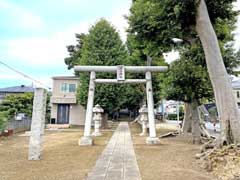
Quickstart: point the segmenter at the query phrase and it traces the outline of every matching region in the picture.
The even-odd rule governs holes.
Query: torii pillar
[[[94,71],[91,71],[90,76],[89,88],[88,95],[87,109],[86,113],[86,117],[84,131],[84,136],[80,139],[79,140],[79,145],[91,145],[93,144],[93,140],[91,136],[91,128],[93,112],[94,99],[95,87],[95,82],[94,82],[96,75]]]

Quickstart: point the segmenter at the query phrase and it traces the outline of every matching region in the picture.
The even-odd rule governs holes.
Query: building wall
[[[53,119],[57,120],[57,104],[51,104],[51,119]]]
[[[80,105],[70,105],[70,113],[69,124],[74,125],[84,125],[85,119],[86,111],[84,107]]]
[[[75,104],[70,104],[69,120],[69,124],[72,125],[84,125],[85,119],[86,110],[85,109],[83,106]],[[51,111],[51,119],[53,119],[53,117],[56,121],[57,119],[57,110],[58,104],[52,104]]]
[[[76,88],[77,87],[79,83],[77,82],[80,80],[76,79],[54,79],[53,84],[53,90],[52,92],[53,96],[58,96],[63,97],[61,96],[70,97],[75,97],[76,93],[72,92],[65,93],[61,91],[61,87],[63,83],[76,84]]]

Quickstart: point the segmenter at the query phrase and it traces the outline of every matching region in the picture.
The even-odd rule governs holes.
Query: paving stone
[[[103,152],[99,157],[94,167],[90,173],[88,175],[87,180],[141,180],[141,178],[134,151],[132,142],[131,135],[128,124],[127,122],[121,122],[116,130],[113,135]]]

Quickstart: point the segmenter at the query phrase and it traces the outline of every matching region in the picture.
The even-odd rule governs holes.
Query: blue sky
[[[75,39],[74,34],[88,31],[89,27],[102,17],[104,17],[112,23],[118,30],[123,40],[127,39],[125,31],[127,23],[123,16],[129,13],[129,9],[131,4],[131,0],[44,0],[0,0],[0,60],[40,81],[49,86],[52,84],[51,77],[61,75],[72,75],[73,71],[68,71],[64,62],[64,58],[68,55],[66,49],[66,45],[75,44]],[[28,85],[32,84],[31,80],[26,79],[18,74],[11,71],[0,64],[0,88],[4,87],[24,84]],[[240,48],[240,19],[239,19],[236,39],[236,48]],[[177,56],[177,53],[168,54],[168,58],[173,59]],[[240,10],[240,0],[237,1],[236,6]]]
[[[131,0],[122,0],[120,1],[106,0],[35,0],[31,1],[27,0],[0,0],[0,17],[1,21],[0,26],[0,61],[1,61],[25,73],[51,87],[51,77],[61,75],[72,75],[73,71],[68,71],[64,63],[64,58],[68,55],[66,49],[66,45],[75,44],[75,33],[87,32],[90,26],[102,17],[103,17],[110,21],[118,30],[123,40],[127,37],[125,31],[127,23],[123,16],[124,15],[128,14],[131,2]],[[2,87],[18,85],[24,84],[29,85],[33,83],[29,80],[11,71],[2,65],[0,63],[0,88]]]

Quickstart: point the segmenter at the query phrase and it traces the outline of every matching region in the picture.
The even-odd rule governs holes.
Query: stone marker
[[[93,109],[93,112],[94,116],[93,114],[94,126],[94,133],[93,131],[92,136],[100,136],[103,134],[101,134],[99,129],[100,129],[102,118],[102,114],[104,111],[101,107],[101,106],[97,104]]]
[[[29,151],[28,160],[40,160],[42,147],[42,137],[44,133],[45,118],[46,110],[46,106],[47,92],[45,89],[41,88],[36,88],[34,93],[33,108],[32,117],[31,132],[29,144]]]

